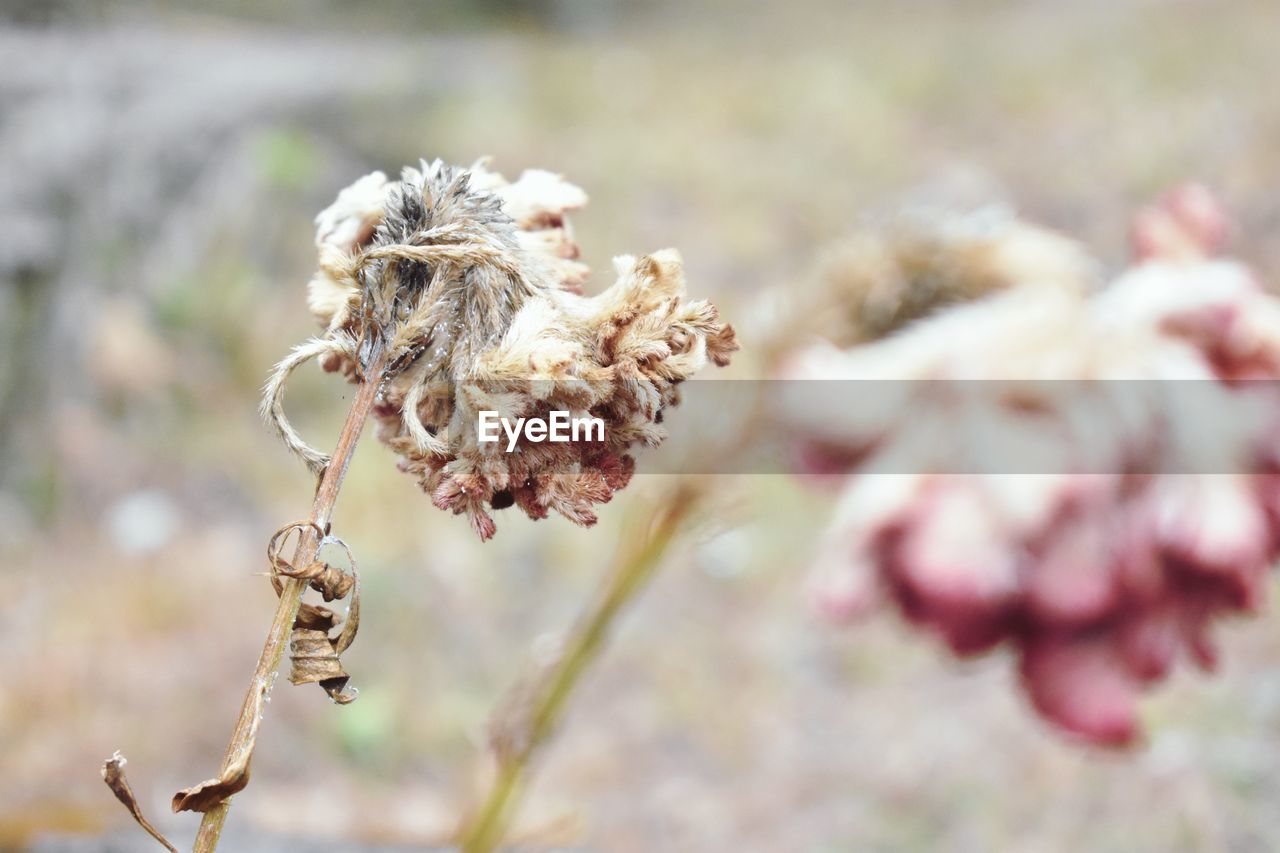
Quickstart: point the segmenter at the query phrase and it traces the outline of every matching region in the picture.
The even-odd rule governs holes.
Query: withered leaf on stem
[[[124,770],[128,760],[117,750],[102,766],[102,777],[115,796],[130,812],[138,824],[157,841],[172,853],[177,853],[177,848],[162,835],[143,815],[139,804],[127,780]]]
[[[172,807],[173,812],[188,811],[207,812],[247,786],[249,779],[249,764],[253,751],[265,701],[269,688],[268,681],[260,679],[248,705],[242,710],[242,714],[249,714],[251,721],[249,733],[243,745],[226,765],[218,777],[180,791],[173,796]]]
[[[300,569],[296,568],[278,553],[291,533],[309,527],[313,528],[320,539],[320,548],[331,543],[340,547],[347,553],[348,559],[354,570],[355,560],[350,548],[341,538],[327,535],[311,521],[291,523],[280,528],[272,537],[268,545],[268,560],[274,573],[290,578],[308,581],[310,587],[320,593],[326,602],[345,598],[355,583],[355,573],[348,574],[322,560],[317,559]],[[275,583],[279,593],[279,582]]]
[[[336,624],[338,617],[331,609],[303,603],[296,621],[290,643],[291,672],[290,681],[294,684],[318,683],[337,704],[348,704],[356,698],[356,690],[345,690],[350,677],[342,667],[340,656],[354,640],[359,624],[359,581],[352,585],[352,601],[341,632],[333,639],[328,634]]]
[[[356,698],[357,690],[346,691],[350,677],[342,667],[340,656],[353,642],[359,627],[359,583],[354,555],[344,541],[336,537],[322,535],[322,544],[336,544],[346,551],[351,569],[349,574],[317,558],[299,570],[278,553],[291,532],[313,524],[309,522],[295,522],[279,529],[268,544],[268,558],[273,572],[272,581],[278,595],[284,593],[280,576],[306,581],[328,602],[351,595],[351,603],[341,631],[337,637],[329,636],[340,618],[330,608],[303,602],[296,616],[290,641],[291,684],[318,683],[336,704],[348,704]]]

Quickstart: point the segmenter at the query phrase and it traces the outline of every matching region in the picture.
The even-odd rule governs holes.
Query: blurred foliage
[[[1129,212],[1154,189],[1187,176],[1206,179],[1238,214],[1240,252],[1274,278],[1279,266],[1279,103],[1268,88],[1280,8],[1264,0],[1085,3],[600,2],[136,3],[8,0],[0,39],[0,229],[15,236],[0,249],[0,578],[5,584],[0,742],[12,771],[0,785],[0,848],[51,830],[100,831],[124,825],[96,775],[100,760],[121,747],[145,807],[164,816],[168,793],[213,771],[272,606],[261,550],[272,530],[304,513],[314,484],[263,429],[254,410],[265,371],[312,329],[302,294],[313,260],[310,218],[355,176],[430,156],[465,162],[489,153],[508,175],[536,165],[565,173],[593,197],[574,227],[600,281],[613,254],[679,246],[695,293],[712,296],[736,322],[763,288],[804,287],[817,249],[876,212],[914,201],[1009,201],[1094,243],[1115,263]],[[1018,705],[1001,660],[958,666],[887,618],[840,635],[813,626],[800,603],[807,550],[825,518],[827,499],[786,480],[726,477],[704,533],[680,549],[588,682],[534,789],[523,831],[569,826],[565,840],[604,849],[989,850],[1273,849],[1280,846],[1280,698],[1275,631],[1260,621],[1230,632],[1227,670],[1215,681],[1184,679],[1148,704],[1153,741],[1135,755],[1104,756],[1059,742]],[[641,475],[590,530],[505,516],[499,537],[481,547],[462,523],[435,510],[372,441],[358,453],[334,523],[358,554],[366,584],[361,640],[345,659],[363,698],[337,710],[308,690],[277,689],[252,788],[232,820],[256,831],[430,844],[446,837],[474,785],[487,710],[535,652],[567,624],[590,589],[628,505],[654,481]],[[287,400],[296,424],[315,443],[335,434],[347,387],[305,370]],[[191,824],[167,817],[160,827],[180,840]]]

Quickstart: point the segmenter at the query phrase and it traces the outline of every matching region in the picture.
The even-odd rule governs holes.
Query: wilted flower
[[[833,246],[822,259],[818,285],[799,293],[788,293],[784,306],[771,306],[797,318],[790,326],[802,325],[840,347],[882,338],[912,322],[964,302],[1029,283],[1075,291],[1097,287],[1097,264],[1075,243],[1054,232],[1020,221],[1005,208],[992,206],[960,217],[922,210],[904,213]]]
[[[1059,725],[1095,743],[1122,744],[1137,736],[1136,698],[1184,653],[1206,668],[1215,662],[1208,631],[1215,616],[1253,610],[1263,603],[1266,571],[1280,551],[1280,439],[1275,428],[1280,410],[1268,386],[1241,380],[1280,378],[1280,306],[1242,265],[1213,259],[1226,222],[1198,192],[1184,189],[1144,213],[1134,231],[1141,263],[1098,292],[1047,287],[1033,280],[918,322],[880,340],[842,352],[827,346],[796,355],[787,374],[800,378],[901,380],[864,407],[816,410],[813,399],[792,419],[816,471],[895,471],[849,477],[812,582],[816,604],[830,618],[850,619],[878,596],[892,597],[910,620],[936,632],[959,654],[977,653],[1007,641],[1020,656],[1022,679],[1037,710]],[[1160,222],[1160,239],[1142,237],[1151,222]],[[1015,473],[1024,460],[1035,460],[1034,473]]]
[[[732,330],[707,301],[687,301],[680,255],[673,250],[615,260],[618,282],[595,297],[579,295],[585,274],[566,214],[587,203],[583,191],[548,172],[529,170],[511,184],[481,162],[466,170],[436,162],[406,169],[397,183],[376,172],[350,186],[316,219],[320,269],[310,283],[309,305],[326,331],[279,364],[263,405],[287,443],[317,471],[326,458],[302,442],[283,417],[281,398],[285,379],[301,362],[316,356],[327,370],[363,377],[375,346],[385,346],[388,362],[375,412],[379,438],[401,456],[400,468],[414,475],[439,508],[467,514],[480,537],[487,539],[496,529],[488,511],[516,504],[535,520],[554,510],[584,526],[596,522],[592,506],[606,501],[631,478],[633,448],[662,442],[662,409],[678,402],[677,385],[710,361],[723,366],[737,347]],[[604,440],[549,444],[520,440],[511,453],[504,442],[478,442],[478,415],[487,409],[504,418],[547,417],[553,409],[604,421]]]

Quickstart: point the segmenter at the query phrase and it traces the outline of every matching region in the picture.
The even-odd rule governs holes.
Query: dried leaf
[[[117,750],[104,764],[101,771],[103,779],[116,797],[130,812],[138,824],[157,841],[172,853],[177,853],[177,848],[162,835],[144,816],[123,770],[128,760]]]
[[[304,629],[295,629],[290,646],[292,665],[290,680],[293,684],[319,683],[336,703],[347,704],[356,698],[355,691],[343,692],[350,678],[342,667],[334,642],[323,631]]]
[[[218,777],[178,792],[173,798],[172,805],[173,812],[188,811],[207,812],[247,786],[249,779],[249,763],[252,755],[268,689],[266,680],[259,680],[257,690],[253,693],[251,705],[242,710],[242,714],[250,714],[251,724],[248,734],[240,748]]]
[[[356,698],[358,692],[345,690],[350,678],[341,665],[340,656],[353,642],[359,627],[359,583],[354,555],[343,540],[330,536],[322,537],[321,545],[336,544],[346,551],[351,567],[349,574],[318,559],[299,570],[278,554],[291,532],[310,526],[320,533],[320,529],[311,522],[296,522],[278,529],[268,544],[268,558],[273,572],[272,581],[278,595],[284,591],[280,576],[307,581],[311,587],[321,593],[326,602],[351,596],[351,604],[340,634],[332,639],[329,633],[338,625],[339,617],[329,608],[303,602],[295,619],[290,644],[291,671],[290,681],[294,684],[318,683],[337,704],[348,704]]]
[[[355,577],[317,558],[303,569],[298,569],[278,554],[291,533],[309,527],[315,530],[320,539],[319,548],[333,543],[346,551],[349,562],[354,566],[354,557],[348,545],[339,538],[326,535],[313,521],[291,523],[280,528],[272,537],[268,545],[268,559],[274,574],[296,579],[307,580],[311,588],[321,593],[326,602],[347,597],[355,582]]]
[[[294,631],[303,630],[318,630],[326,634],[338,624],[338,615],[329,608],[304,602],[301,605],[294,623]]]
[[[336,624],[337,616],[332,610],[320,606],[304,604],[295,623],[290,645],[291,669],[290,680],[292,684],[318,683],[337,704],[348,704],[356,698],[357,690],[345,690],[350,678],[342,667],[340,656],[353,642],[359,626],[359,586],[353,563],[350,587],[352,595],[351,605],[338,637],[330,638],[329,633]]]

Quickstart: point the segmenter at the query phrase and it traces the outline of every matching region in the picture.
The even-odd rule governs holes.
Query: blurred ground
[[[1280,268],[1280,106],[1269,87],[1280,8],[1267,2],[887,3],[540,3],[422,8],[242,4],[237,20],[161,3],[121,7],[69,2],[13,6],[15,23],[0,30],[0,462],[0,672],[0,849],[50,833],[119,831],[128,820],[98,780],[99,763],[118,747],[129,756],[132,782],[159,825],[188,842],[196,821],[166,815],[168,795],[214,771],[272,608],[261,552],[271,530],[305,513],[312,483],[256,420],[257,391],[271,364],[311,331],[302,293],[312,262],[310,217],[357,174],[436,156],[464,163],[489,153],[509,176],[535,165],[566,173],[594,198],[574,225],[601,282],[612,254],[679,246],[693,287],[734,319],[762,288],[804,286],[815,248],[855,227],[860,217],[908,200],[1012,201],[1033,218],[1080,234],[1118,263],[1128,213],[1154,190],[1186,176],[1206,179],[1240,216],[1239,251],[1273,277]],[[564,734],[547,755],[521,825],[527,838],[612,850],[1263,850],[1280,848],[1280,640],[1263,620],[1228,631],[1224,671],[1210,680],[1183,675],[1147,703],[1151,742],[1131,755],[1080,750],[1047,731],[1020,705],[1000,656],[961,666],[887,616],[845,633],[815,625],[800,601],[806,548],[823,522],[823,500],[780,478],[724,478],[721,504],[656,581],[577,700]],[[359,554],[366,588],[360,640],[344,658],[362,692],[356,704],[336,710],[315,689],[277,689],[254,767],[254,784],[230,818],[243,832],[396,844],[441,843],[476,784],[486,713],[538,647],[571,621],[636,493],[660,484],[641,477],[591,531],[504,515],[496,540],[480,546],[462,521],[438,513],[372,442],[359,451],[334,524]],[[315,441],[336,433],[346,388],[306,370],[289,397],[297,423]]]

